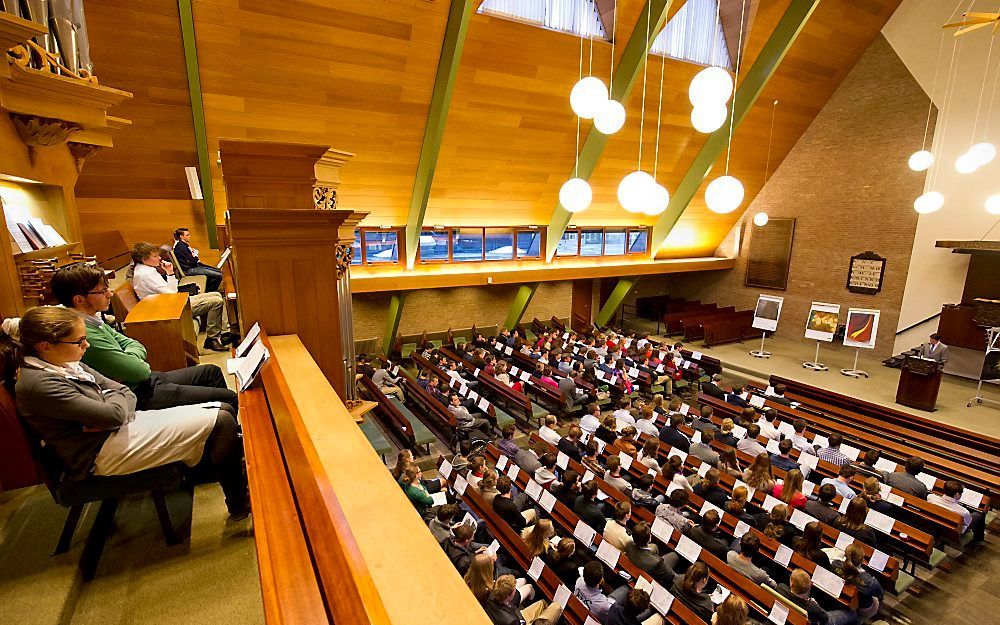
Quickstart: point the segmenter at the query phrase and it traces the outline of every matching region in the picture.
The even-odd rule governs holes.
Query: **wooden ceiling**
[[[285,0],[195,0],[194,11],[210,148],[214,156],[219,137],[322,143],[357,154],[342,170],[341,205],[371,213],[365,224],[404,225],[448,9],[445,0]],[[429,224],[547,224],[557,203],[558,189],[573,169],[576,125],[567,96],[579,73],[579,38],[492,16],[472,16],[424,223]],[[88,20],[97,72],[104,83],[134,92],[135,98],[121,114],[134,120],[134,126],[116,136],[116,147],[89,159],[77,189],[81,197],[188,198],[182,166],[196,163],[175,0],[87,0]],[[901,0],[823,0],[734,138],[729,171],[747,187],[746,207],[762,186],[773,100],[779,99],[771,155],[773,172],[895,9]],[[653,223],[656,218],[639,218],[618,208],[615,193],[618,181],[637,164],[642,82],[632,91],[625,128],[611,139],[591,180],[596,195],[592,208],[574,217],[573,224]],[[667,59],[658,168],[669,189],[676,186],[705,139],[690,127],[687,85],[699,66]],[[710,256],[741,215],[715,215],[706,210],[700,193],[672,232],[663,256]],[[753,62],[790,0],[747,1],[743,67]],[[661,59],[650,55],[645,103],[644,165],[652,163]],[[643,0],[619,0],[618,55],[644,4]],[[736,52],[741,0],[722,0],[730,49]],[[596,41],[593,46],[594,74],[608,77],[612,45]],[[213,162],[219,211],[225,208],[224,190]],[[711,177],[726,167],[723,155]]]

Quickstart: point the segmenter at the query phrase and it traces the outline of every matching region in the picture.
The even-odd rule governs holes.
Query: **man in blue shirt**
[[[217,268],[201,263],[197,249],[190,247],[191,234],[187,228],[177,228],[173,234],[175,241],[173,248],[173,252],[185,275],[204,275],[207,279],[206,287],[208,292],[219,291],[224,274]]]

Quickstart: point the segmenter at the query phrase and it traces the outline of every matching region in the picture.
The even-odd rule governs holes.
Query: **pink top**
[[[794,495],[790,504],[792,508],[800,509],[804,509],[807,499],[805,495],[800,492]],[[779,484],[776,484],[771,492],[773,496],[780,499],[783,485]]]

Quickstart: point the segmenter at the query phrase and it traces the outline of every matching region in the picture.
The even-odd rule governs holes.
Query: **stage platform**
[[[1000,437],[1000,409],[996,405],[984,404],[967,407],[969,400],[976,395],[976,382],[952,375],[943,375],[935,412],[925,412],[895,404],[895,397],[900,371],[882,365],[881,360],[866,357],[866,350],[861,350],[858,368],[869,373],[869,378],[856,379],[842,375],[839,370],[853,367],[855,350],[823,343],[820,350],[820,361],[830,368],[821,373],[803,368],[801,363],[814,360],[815,343],[778,338],[769,338],[765,348],[773,354],[770,359],[758,359],[749,355],[749,351],[759,349],[760,340],[703,348],[698,340],[689,346],[723,361],[727,382],[751,378],[763,381],[774,374],[815,385],[835,392],[852,395],[861,399],[985,434]],[[983,397],[1000,401],[1000,385],[983,383]],[[657,340],[672,341],[676,339],[658,335]],[[650,331],[655,330],[655,323],[651,323]]]

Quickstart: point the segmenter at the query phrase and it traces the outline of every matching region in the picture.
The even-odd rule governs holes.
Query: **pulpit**
[[[937,362],[913,356],[907,356],[902,364],[896,397],[896,403],[921,410],[934,411],[941,380],[941,372]]]
[[[281,143],[220,140],[220,153],[228,206],[226,231],[232,247],[231,261],[238,294],[237,302],[241,328],[249,328],[256,322],[271,336],[296,333],[339,395],[346,400],[354,397],[353,371],[354,359],[351,295],[349,274],[355,226],[368,214],[336,209],[336,168],[351,156],[322,146]]]

